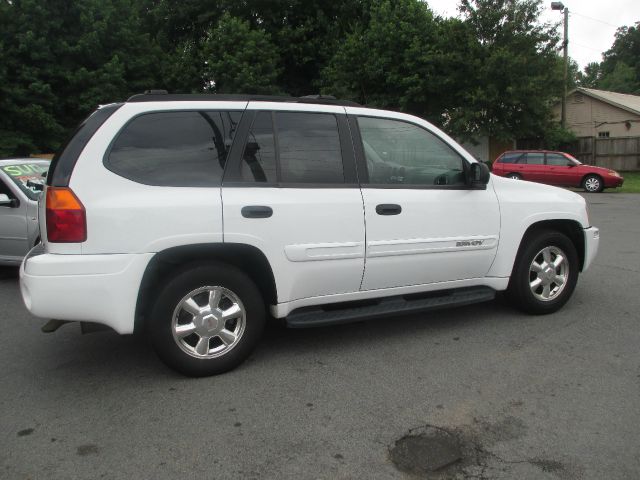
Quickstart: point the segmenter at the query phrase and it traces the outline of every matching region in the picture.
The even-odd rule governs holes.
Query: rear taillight
[[[55,187],[47,186],[45,201],[47,238],[49,242],[68,243],[75,243],[84,242],[87,238],[86,213],[83,205],[70,188],[64,187]]]

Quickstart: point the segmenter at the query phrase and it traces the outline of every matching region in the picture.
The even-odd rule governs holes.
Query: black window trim
[[[46,185],[60,187],[68,187],[73,170],[82,152],[88,143],[100,128],[124,103],[114,103],[98,108],[82,122],[78,125],[61,149],[54,156],[50,165],[46,181]]]
[[[356,155],[356,162],[358,169],[358,176],[360,180],[360,188],[379,189],[402,189],[425,190],[472,190],[474,188],[466,184],[460,185],[431,185],[409,184],[378,184],[368,183],[368,171],[365,158],[363,142],[358,121],[358,117],[363,117],[403,122],[417,127],[430,133],[443,142],[457,155],[461,158],[465,177],[467,177],[470,166],[468,160],[466,159],[450,146],[448,142],[435,133],[416,123],[405,120],[381,116],[356,114],[348,114],[349,125],[352,133],[354,148]]]
[[[243,118],[248,117],[242,129],[238,128],[234,140],[234,144],[227,160],[227,166],[222,182],[222,187],[243,188],[318,188],[322,189],[331,188],[358,188],[359,184],[357,178],[354,151],[346,113],[336,112],[292,110],[252,109],[245,111]],[[313,183],[281,182],[279,143],[276,120],[276,113],[299,113],[332,115],[336,118],[338,130],[342,159],[344,182],[336,183]],[[241,166],[243,153],[249,132],[256,116],[261,112],[271,113],[274,131],[274,141],[276,161],[277,182],[258,182],[241,180]]]
[[[132,182],[144,185],[151,186],[173,188],[216,188],[221,187],[225,172],[230,162],[231,154],[233,147],[240,132],[240,128],[246,113],[246,109],[212,108],[181,108],[179,109],[172,109],[150,110],[136,114],[127,120],[113,137],[106,149],[102,160],[103,166],[108,170],[118,176],[126,179]],[[142,116],[159,113],[204,112],[218,112],[216,111],[235,112],[240,112],[242,116],[240,120],[230,149],[219,182],[215,184],[207,185],[168,185],[160,183],[149,182],[131,178],[121,172],[116,171],[110,164],[109,158],[113,145],[122,133],[133,121]]]

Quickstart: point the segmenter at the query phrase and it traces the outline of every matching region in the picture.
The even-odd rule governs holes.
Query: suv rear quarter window
[[[114,173],[139,183],[160,186],[182,186],[197,187],[216,186],[220,184],[229,150],[242,113],[235,111],[167,111],[142,114],[129,122],[117,136],[111,147],[104,165]]]

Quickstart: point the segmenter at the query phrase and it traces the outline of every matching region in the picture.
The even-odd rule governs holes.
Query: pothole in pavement
[[[553,459],[539,457],[519,459],[509,459],[503,458],[488,450],[481,444],[487,441],[490,445],[497,441],[507,441],[520,438],[527,429],[517,418],[509,417],[495,423],[477,422],[481,427],[481,433],[467,428],[445,428],[429,425],[412,429],[388,447],[390,459],[398,470],[419,478],[430,480],[470,479],[483,480],[491,477],[490,472],[496,468],[502,470],[530,466],[561,479],[572,479],[582,477],[573,467]]]
[[[465,439],[458,433],[438,427],[428,425],[410,431],[404,436],[396,441],[389,449],[390,458],[396,467],[401,471],[430,479],[437,479],[454,478],[459,474],[467,473],[470,468],[482,469],[482,451],[471,441]]]

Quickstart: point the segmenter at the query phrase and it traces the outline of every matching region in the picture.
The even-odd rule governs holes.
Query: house
[[[566,108],[566,127],[579,137],[613,138],[635,136],[640,136],[640,96],[579,87],[567,95]],[[559,120],[561,114],[561,106],[559,102],[554,108],[554,113]]]
[[[566,100],[566,128],[576,134],[577,140],[573,148],[566,149],[585,163],[621,170],[640,170],[640,96],[579,87],[569,93]],[[559,121],[561,115],[561,103],[554,105],[554,114]]]

